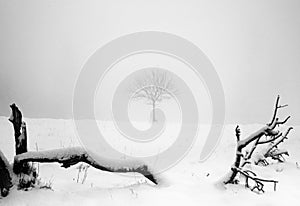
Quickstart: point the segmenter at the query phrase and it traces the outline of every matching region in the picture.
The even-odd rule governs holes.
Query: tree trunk
[[[157,180],[154,175],[150,170],[147,165],[142,162],[132,162],[131,164],[121,165],[121,162],[117,162],[117,164],[113,164],[113,160],[103,159],[102,157],[97,158],[96,157],[97,161],[89,155],[92,152],[87,152],[86,149],[79,147],[72,147],[68,148],[56,149],[51,150],[41,151],[32,151],[15,156],[14,161],[14,167],[17,165],[21,165],[29,162],[50,163],[55,162],[60,163],[62,167],[67,168],[80,162],[86,163],[97,169],[104,171],[121,173],[134,172],[140,173],[155,184],[158,184]]]
[[[152,102],[153,112],[153,120],[152,118],[153,123],[156,121],[155,116],[155,101]]]
[[[224,183],[227,184],[234,184],[235,178],[238,172],[235,168],[239,168],[240,167],[241,159],[241,155],[236,155],[236,159],[234,165],[235,166],[231,168],[232,172],[231,170],[231,174],[228,179],[229,180],[225,180]],[[239,148],[237,148],[237,154],[241,154],[242,152],[243,151]]]

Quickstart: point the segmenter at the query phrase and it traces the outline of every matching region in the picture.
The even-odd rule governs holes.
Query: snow
[[[83,180],[85,174],[81,170],[79,174],[78,164],[66,169],[55,163],[45,163],[39,164],[39,170],[41,181],[52,184],[52,190],[46,189],[32,189],[28,191],[23,191],[13,188],[7,197],[0,199],[0,205],[83,205],[152,205],[225,205],[282,205],[286,204],[293,205],[298,205],[300,192],[300,149],[299,126],[294,126],[294,130],[289,134],[289,139],[280,145],[280,149],[287,149],[290,155],[285,163],[273,163],[267,167],[252,166],[254,171],[261,177],[278,180],[277,191],[273,192],[273,184],[265,184],[265,194],[258,194],[251,192],[242,185],[229,185],[225,187],[218,183],[229,171],[235,156],[236,140],[234,130],[236,125],[225,125],[221,141],[216,150],[206,162],[199,162],[201,141],[197,141],[190,152],[183,160],[162,175],[166,180],[163,185],[153,186],[141,175],[136,173],[124,174],[105,172],[89,167],[87,171],[87,177],[83,184],[77,178]],[[29,146],[30,151],[66,148],[72,146],[80,146],[80,142],[76,137],[71,120],[33,119],[25,119],[27,126]],[[6,117],[0,117],[0,149],[11,163],[14,153],[13,130]],[[240,125],[241,131],[241,140],[251,133],[261,128],[264,125],[255,124],[251,125]]]

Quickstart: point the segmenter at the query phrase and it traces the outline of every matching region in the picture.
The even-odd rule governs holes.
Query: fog
[[[8,105],[14,102],[19,105],[25,117],[38,118],[72,118],[72,102],[73,90],[78,76],[82,67],[89,57],[99,48],[110,41],[123,35],[141,31],[162,31],[178,35],[194,43],[206,54],[215,67],[224,88],[226,104],[226,123],[265,123],[270,120],[276,96],[280,94],[283,103],[288,103],[289,107],[282,110],[281,115],[292,115],[291,124],[300,124],[300,68],[300,1],[269,1],[260,0],[246,1],[213,1],[166,1],[162,0],[142,1],[87,1],[71,0],[67,1],[49,0],[8,1],[0,0],[0,116],[9,116],[10,110]]]

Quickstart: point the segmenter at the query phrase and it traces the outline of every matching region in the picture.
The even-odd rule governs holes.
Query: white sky
[[[281,94],[283,103],[289,103],[290,107],[282,111],[282,115],[291,114],[293,118],[290,123],[300,124],[300,10],[300,1],[276,0],[269,1],[261,0],[246,1],[242,0],[216,0],[204,1],[196,0],[172,1],[160,0],[144,1],[140,0],[114,1],[44,0],[10,1],[0,0],[0,115],[8,116],[10,112],[8,104],[15,102],[19,105],[26,117],[72,118],[72,95],[77,76],[83,64],[92,53],[104,44],[123,35],[140,31],[152,30],[173,33],[191,41],[199,47],[210,59],[216,68],[224,88],[226,99],[226,118],[228,123],[265,123],[270,119],[274,102],[277,94]]]

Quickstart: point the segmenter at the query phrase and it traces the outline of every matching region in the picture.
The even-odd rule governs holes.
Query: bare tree
[[[174,84],[171,73],[168,72],[160,69],[154,69],[150,72],[145,72],[145,74],[141,77],[137,78],[132,88],[131,89],[132,98],[138,100],[142,99],[146,100],[146,103],[151,105],[153,110],[153,114],[152,121],[156,122],[155,109],[158,103],[163,101],[164,100],[170,99],[178,92]]]
[[[276,184],[279,181],[259,178],[250,168],[246,168],[245,166],[252,163],[256,164],[263,163],[264,166],[268,164],[267,158],[271,158],[280,161],[284,161],[283,155],[288,155],[288,151],[279,149],[278,146],[281,143],[286,139],[289,133],[293,128],[291,127],[288,128],[285,133],[283,133],[275,129],[277,126],[285,124],[289,120],[290,116],[288,116],[284,121],[279,121],[279,118],[277,116],[278,109],[286,107],[288,105],[280,105],[279,103],[280,97],[278,96],[276,100],[274,112],[271,122],[246,138],[241,141],[241,132],[238,124],[235,130],[237,143],[236,156],[235,161],[228,176],[224,179],[224,184],[234,184],[239,183],[238,174],[244,176],[246,181],[245,186],[250,188],[253,192],[256,188],[258,192],[264,192],[264,186],[263,182],[269,182],[274,183],[274,190],[276,190]],[[262,152],[255,158],[253,158],[254,151],[256,150],[259,145],[269,145],[260,151]],[[243,149],[252,144],[251,149],[245,152],[244,153]],[[251,180],[255,183],[254,186],[250,186],[249,180]],[[263,136],[266,136],[265,140],[261,140]]]

